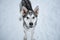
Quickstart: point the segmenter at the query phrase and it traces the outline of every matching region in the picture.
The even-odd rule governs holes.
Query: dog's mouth
[[[33,25],[28,26],[31,28],[33,28]]]

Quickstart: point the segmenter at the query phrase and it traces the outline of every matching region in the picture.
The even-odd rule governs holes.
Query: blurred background
[[[32,5],[33,9],[38,5],[39,6],[39,10],[38,21],[37,25],[35,29],[35,33],[34,36],[36,40],[60,40],[60,0],[30,0]],[[23,30],[23,21],[19,21],[20,15],[21,17],[19,10],[20,9],[19,6],[21,0],[0,0],[0,40],[23,40],[24,33]]]

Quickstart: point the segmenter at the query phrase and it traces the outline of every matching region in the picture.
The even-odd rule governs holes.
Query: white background
[[[33,9],[38,5],[39,6],[39,10],[38,21],[37,25],[35,29],[35,34],[34,35],[36,40],[60,40],[60,0],[30,0],[32,4]],[[23,35],[24,35],[23,30],[23,26],[22,23],[23,25],[22,21],[19,21],[20,14],[19,9],[19,4],[21,0],[0,0],[0,40],[23,40]]]

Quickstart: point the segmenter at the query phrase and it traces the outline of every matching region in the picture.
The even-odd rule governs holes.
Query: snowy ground
[[[34,7],[37,5],[39,5],[39,11],[38,22],[35,30],[35,34],[34,35],[36,40],[60,40],[60,0],[31,0],[31,2],[34,10]],[[23,40],[23,34],[24,36],[23,30],[22,21],[19,21],[20,14],[19,11],[19,4],[21,0],[0,0],[0,40]]]

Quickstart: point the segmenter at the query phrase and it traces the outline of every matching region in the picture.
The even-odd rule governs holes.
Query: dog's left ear
[[[38,15],[39,10],[39,6],[36,6],[34,10],[35,15]]]
[[[23,6],[22,9],[23,16],[24,14],[25,16],[27,12],[27,8]]]

